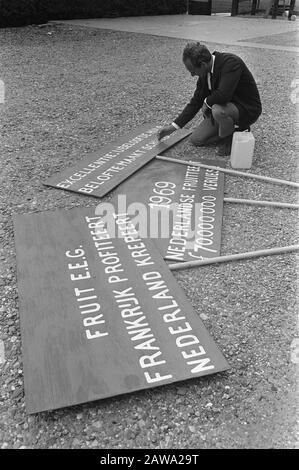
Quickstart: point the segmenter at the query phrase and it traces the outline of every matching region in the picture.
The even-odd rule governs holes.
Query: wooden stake
[[[299,209],[299,204],[295,204],[280,202],[271,201],[255,200],[240,199],[230,198],[224,198],[224,202],[233,203],[239,203],[251,205],[259,205],[275,207]]]
[[[290,246],[280,247],[249,252],[228,255],[201,260],[183,262],[179,263],[169,264],[168,267],[171,270],[177,270],[182,269],[211,264],[231,261],[248,259],[262,256],[266,256],[276,254],[281,254],[295,251],[299,251],[299,245],[292,245]]]
[[[185,161],[168,157],[159,156],[155,157],[160,160],[168,161],[182,164],[190,166],[197,166],[227,173],[232,175],[249,177],[250,178],[257,179],[269,182],[275,184],[279,184],[286,185],[294,187],[299,188],[299,183],[294,182],[290,181],[273,178],[265,176],[257,175],[255,174],[242,172],[234,170],[227,169],[211,165],[202,164],[197,162]]]

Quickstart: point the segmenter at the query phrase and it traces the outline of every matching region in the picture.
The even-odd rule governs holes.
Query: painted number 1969
[[[150,199],[149,207],[153,208],[156,207],[162,207],[169,208],[170,203],[171,205],[172,200],[171,196],[175,193],[174,188],[176,187],[175,183],[169,182],[165,182],[161,181],[163,182],[156,182],[154,187],[153,190],[154,195],[151,196]]]

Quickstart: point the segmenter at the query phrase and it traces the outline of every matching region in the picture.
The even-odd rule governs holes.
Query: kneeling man
[[[185,47],[183,53],[183,63],[192,76],[198,76],[196,89],[190,101],[176,119],[169,125],[163,127],[158,133],[159,140],[186,125],[197,113],[201,109],[204,118],[197,128],[195,128],[191,136],[191,142],[197,146],[203,146],[215,143],[218,144],[217,155],[230,155],[232,135],[235,129],[240,131],[248,129],[260,116],[262,109],[259,92],[254,77],[242,59],[235,54],[216,52],[210,53],[206,46],[196,42],[190,42]]]

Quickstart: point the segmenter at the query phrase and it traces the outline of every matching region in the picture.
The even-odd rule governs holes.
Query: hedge
[[[160,15],[167,14],[178,14],[185,13],[187,9],[187,0],[0,0],[0,27],[19,26],[30,24],[38,24],[45,23],[50,20],[85,18],[107,17]]]

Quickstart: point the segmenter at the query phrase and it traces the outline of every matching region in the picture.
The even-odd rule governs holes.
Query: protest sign
[[[200,312],[195,312],[161,256],[151,241],[140,239],[128,214],[113,214],[122,238],[111,238],[100,217],[96,216],[93,208],[77,208],[67,211],[61,210],[53,212],[14,216],[18,272],[18,282],[26,408],[29,413],[55,409],[193,378],[226,370],[228,364],[199,317]]]
[[[201,260],[220,255],[221,235],[223,209],[224,181],[225,176],[215,169],[207,169],[196,166],[188,166],[156,160],[146,165],[142,170],[120,185],[116,191],[116,196],[109,202],[114,206],[107,211],[108,204],[103,205],[99,204],[96,210],[98,215],[102,215],[106,212],[113,225],[112,210],[122,212],[126,211],[133,216],[133,222],[137,225],[141,236],[151,238],[155,243],[164,258],[175,261]],[[215,166],[223,166],[224,162],[220,160],[201,160]]]
[[[44,184],[50,186],[92,196],[98,197],[102,197],[135,172],[151,160],[190,134],[192,130],[184,129],[180,130],[158,142],[156,135],[161,126],[147,125],[134,130],[134,131],[111,144],[107,145],[98,151],[91,153],[71,167],[49,178]]]

